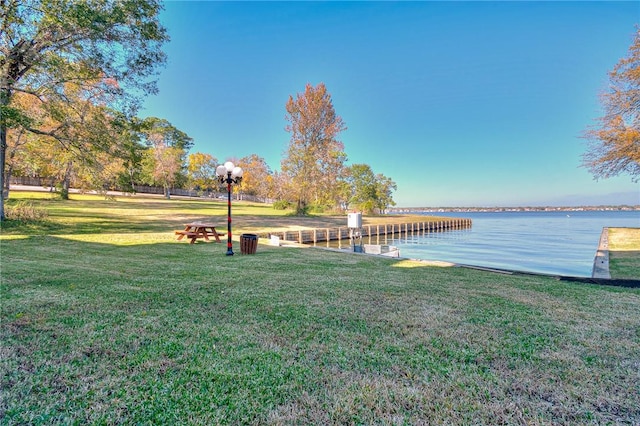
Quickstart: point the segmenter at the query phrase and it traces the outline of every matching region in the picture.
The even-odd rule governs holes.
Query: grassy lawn
[[[610,271],[612,278],[625,279],[640,279],[640,228],[609,228]]]
[[[45,198],[34,200],[51,212],[44,225],[4,224],[0,241],[1,275],[0,424],[138,423],[159,424],[636,424],[640,423],[640,290],[562,282],[539,276],[493,274],[469,269],[431,267],[419,262],[381,258],[309,248],[274,247],[260,244],[256,255],[226,257],[224,244],[176,242],[172,230],[189,219],[226,214],[226,203],[128,199],[108,201],[88,197],[65,202]],[[270,224],[295,227],[296,219],[262,206],[239,203],[234,221],[240,232]]]

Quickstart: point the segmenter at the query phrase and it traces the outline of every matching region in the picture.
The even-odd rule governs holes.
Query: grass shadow
[[[640,280],[640,250],[623,250],[625,251],[610,250],[609,255],[609,268],[612,279],[631,279]]]

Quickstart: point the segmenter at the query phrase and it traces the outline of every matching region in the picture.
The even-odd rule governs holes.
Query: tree
[[[374,174],[370,166],[366,164],[355,164],[348,168],[347,181],[350,187],[351,196],[349,200],[350,203],[366,213],[372,213],[376,211],[383,211],[390,205],[395,205],[392,196],[392,192],[397,188],[395,182],[382,174]]]
[[[376,181],[375,176],[369,165],[363,164],[354,164],[349,169],[347,181],[350,183],[351,195],[349,202],[360,210],[366,213],[370,213],[373,212],[377,198]]]
[[[392,179],[387,177],[382,174],[376,174],[376,181],[377,187],[376,196],[377,200],[376,207],[381,213],[385,210],[390,206],[395,206],[396,204],[393,198],[393,192],[397,189],[397,185]]]
[[[200,189],[209,191],[216,186],[216,175],[215,173],[218,162],[216,158],[209,154],[197,152],[188,156],[187,172],[189,181],[192,186]]]
[[[146,151],[142,162],[144,171],[149,178],[149,183],[153,185],[159,185],[163,186],[165,198],[170,199],[170,189],[175,186],[183,167],[183,163],[181,159],[183,155],[182,151],[178,148],[166,145],[158,135],[154,135],[151,140],[155,140],[153,147]]]
[[[57,0],[1,0],[0,5],[0,179],[4,180],[7,129],[22,125],[30,132],[43,130],[30,125],[23,110],[12,101],[15,94],[20,92],[34,95],[43,103],[65,102],[64,84],[72,82],[85,90],[108,95],[92,99],[96,102],[110,102],[110,106],[131,116],[137,107],[141,96],[156,92],[155,79],[156,70],[167,60],[161,48],[168,37],[164,28],[159,24],[158,17],[161,7],[159,0],[89,0],[79,1]],[[0,196],[0,220],[4,220],[4,199]],[[1,188],[5,185],[0,181]]]
[[[99,183],[105,180],[100,176],[105,170],[105,160],[117,155],[119,142],[114,123],[114,117],[115,113],[105,106],[104,92],[100,88],[89,90],[75,83],[65,83],[61,89],[64,96],[63,100],[55,99],[41,104],[41,108],[49,122],[46,127],[32,128],[31,132],[47,138],[51,143],[53,149],[66,152],[69,159],[65,167],[65,172],[62,176],[61,195],[63,199],[68,199],[69,188],[72,175],[79,176],[78,171],[82,169],[81,175],[91,178],[85,181],[85,187],[89,187],[89,182]]]
[[[28,148],[28,143],[33,135],[27,132],[24,126],[25,122],[21,124],[17,124],[11,132],[7,132],[6,138],[5,157],[6,164],[5,168],[4,185],[3,189],[4,197],[8,198],[10,187],[9,183],[14,171],[20,172],[29,166],[22,161]],[[33,109],[33,105],[30,104],[31,98],[23,94],[16,94],[14,101],[26,110]]]
[[[260,157],[255,154],[251,154],[251,155],[241,158],[238,164],[244,171],[242,182],[242,188],[244,193],[265,199],[269,198],[269,181],[268,179],[271,174],[271,171],[264,158]]]
[[[76,178],[75,187],[85,190],[95,190],[106,194],[106,191],[111,190],[119,189],[119,177],[126,173],[125,164],[123,159],[105,152],[97,152],[94,161],[75,164],[75,176]]]
[[[289,189],[291,186],[289,180],[289,176],[282,172],[274,171],[271,175],[267,176],[266,183],[267,194],[267,198],[275,200],[285,201],[289,202],[293,202],[294,199],[291,195]]]
[[[331,98],[324,84],[320,83],[315,88],[309,84],[306,85],[305,92],[297,95],[295,99],[290,96],[286,106],[288,124],[286,130],[292,134],[287,153],[281,164],[282,172],[289,176],[291,184],[290,190],[296,204],[297,214],[304,214],[311,203],[321,205],[336,204],[339,190],[335,177],[341,175],[346,159],[343,145],[338,139],[339,134],[346,129],[341,117],[336,114]]]
[[[70,153],[55,149],[53,142],[48,138],[34,134],[25,133],[26,139],[26,143],[17,155],[12,156],[13,150],[9,149],[8,166],[7,171],[11,170],[13,174],[25,176],[35,176],[43,178],[48,178],[48,182],[52,189],[58,182],[62,182],[69,163],[71,159]],[[15,130],[9,133],[8,141],[12,141]]]
[[[73,107],[66,108],[59,102],[43,103],[34,95],[22,92],[18,92],[13,96],[12,105],[20,107],[22,116],[13,128],[7,129],[6,140],[7,140],[6,153],[5,180],[9,179],[14,170],[29,169],[37,172],[40,176],[50,178],[52,187],[58,180],[62,183],[60,187],[63,198],[68,198],[68,184],[73,174],[73,156],[70,151],[62,152],[61,146],[57,146],[56,139],[51,135],[56,135],[59,140],[69,139],[70,134],[74,128],[67,124],[77,119],[79,113],[83,121],[88,115],[85,108],[79,103]],[[78,102],[70,83],[66,83],[64,87],[66,98]],[[27,129],[37,127],[35,132]],[[8,182],[5,182],[8,195]],[[86,131],[86,127],[81,130]],[[89,118],[86,123],[90,122]]]
[[[172,125],[167,120],[151,117],[144,120],[141,126],[143,135],[149,148],[143,159],[143,169],[149,179],[149,183],[163,185],[165,197],[170,199],[170,189],[175,186],[181,180],[182,172],[185,167],[186,153],[192,145],[192,138]]]
[[[193,139],[184,132],[178,129],[165,119],[154,117],[149,117],[144,119],[140,125],[142,136],[147,139],[147,144],[152,147],[157,141],[157,137],[161,137],[162,141],[166,146],[176,148],[185,152],[189,150],[193,145]]]
[[[583,166],[587,167],[596,179],[613,177],[623,173],[629,174],[634,182],[640,180],[640,29],[636,29],[634,40],[629,50],[629,56],[620,60],[609,74],[610,84],[609,90],[601,96],[601,101],[604,111],[604,115],[598,119],[598,126],[585,131],[585,137],[588,141],[588,147],[586,152],[583,156]]]
[[[144,121],[136,117],[129,118],[122,114],[118,114],[113,121],[114,129],[117,134],[119,152],[119,156],[122,160],[122,168],[116,179],[116,185],[118,189],[128,192],[135,192],[135,185],[141,181],[142,167],[142,162],[145,151],[149,148],[142,143],[143,137],[142,129],[144,128]]]

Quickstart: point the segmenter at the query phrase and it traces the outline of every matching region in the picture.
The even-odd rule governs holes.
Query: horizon
[[[491,205],[640,204],[640,184],[627,175],[596,181],[580,164],[587,143],[579,137],[601,114],[598,96],[607,87],[608,73],[620,59],[628,55],[640,11],[639,2],[168,2],[160,17],[172,40],[166,47],[169,63],[159,76],[159,95],[147,98],[140,116],[163,117],[195,139],[192,152],[206,152],[222,161],[257,153],[275,172],[291,138],[284,128],[287,98],[304,91],[305,84],[324,83],[348,129],[340,135],[350,164],[364,163],[398,183],[393,197],[399,207],[413,205]]]
[[[396,206],[387,208],[386,210],[423,210],[427,211],[440,210],[516,210],[529,209],[539,211],[543,209],[552,209],[555,211],[561,211],[579,209],[593,210],[614,209],[628,209],[632,211],[640,210],[640,204],[633,205],[625,204],[620,204],[618,205],[577,205],[555,206],[548,205],[530,206],[523,205],[519,206],[421,206],[400,207]]]

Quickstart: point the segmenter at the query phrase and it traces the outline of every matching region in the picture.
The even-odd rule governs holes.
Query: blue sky
[[[140,115],[163,117],[195,139],[192,151],[210,153],[222,161],[255,153],[264,158],[273,170],[278,170],[291,136],[284,130],[287,97],[304,91],[305,84],[324,83],[348,129],[340,135],[350,164],[364,163],[398,183],[394,198],[399,206],[490,206],[610,204],[640,204],[640,185],[627,176],[597,181],[580,165],[586,142],[579,136],[601,113],[598,95],[608,86],[607,74],[621,57],[626,56],[640,17],[640,2],[200,2],[167,2],[161,19],[173,40],[165,47],[169,60],[159,79],[160,94],[148,98]]]

